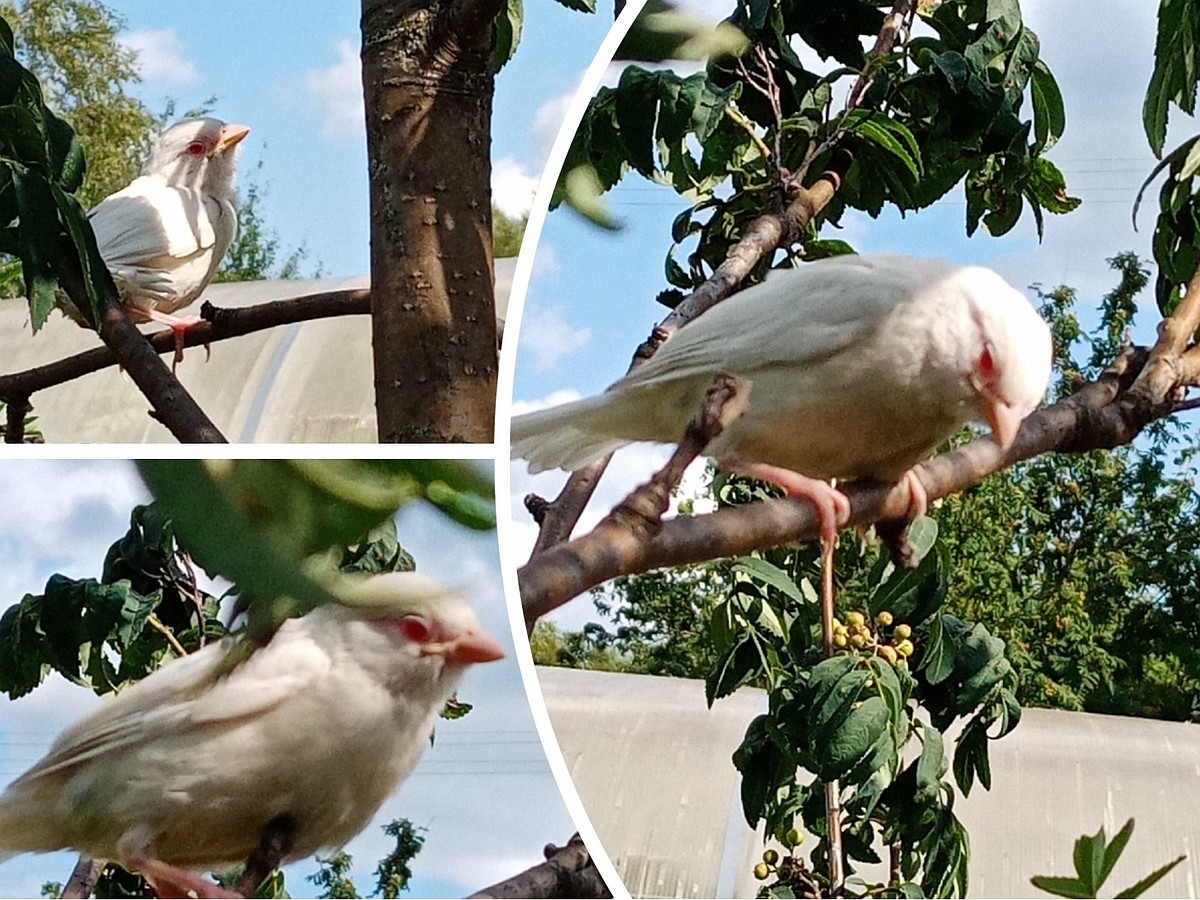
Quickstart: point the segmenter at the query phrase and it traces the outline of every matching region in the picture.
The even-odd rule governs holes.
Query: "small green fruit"
[[[765,880],[769,877],[770,873],[769,867],[764,863],[759,862],[754,868],[753,872],[756,879],[761,881]]]
[[[764,863],[765,863],[769,866],[773,866],[778,863],[779,855],[777,851],[773,849],[768,849],[764,851],[762,858]]]
[[[896,626],[894,631],[894,635],[897,640],[904,640],[910,638],[912,634],[912,627],[907,624],[901,624]]]
[[[855,611],[851,611],[846,616],[846,623],[850,626],[863,626],[867,620],[861,612]]]
[[[908,657],[912,655],[915,650],[913,643],[909,640],[901,640],[896,646],[896,652],[904,657]]]
[[[791,828],[785,836],[785,842],[789,848],[793,848],[802,843],[804,836],[797,828]]]
[[[876,624],[881,627],[886,627],[892,624],[894,619],[893,614],[889,611],[883,610],[876,615],[875,620]]]

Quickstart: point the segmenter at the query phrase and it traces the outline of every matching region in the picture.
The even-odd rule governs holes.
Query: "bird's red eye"
[[[406,639],[415,643],[424,643],[430,640],[432,632],[429,623],[418,616],[410,615],[399,619],[399,629]]]
[[[992,384],[996,379],[998,373],[991,345],[985,344],[980,354],[977,365],[977,371],[982,381],[986,384]]]
[[[188,146],[185,152],[189,155],[196,156],[203,155],[206,151],[204,143],[199,141],[193,141]]]

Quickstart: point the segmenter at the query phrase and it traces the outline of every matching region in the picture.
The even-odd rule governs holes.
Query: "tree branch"
[[[607,898],[612,896],[596,868],[588,851],[577,833],[570,840],[566,846],[561,848],[549,843],[544,850],[546,861],[511,878],[471,894],[471,898],[546,898],[557,897],[584,898]]]
[[[64,886],[60,895],[61,900],[77,900],[77,898],[89,898],[108,861],[101,859],[94,859],[86,855],[81,854],[67,882]]]
[[[98,329],[99,336],[151,404],[155,415],[179,441],[198,443],[226,442],[224,438],[208,417],[178,381],[129,318],[119,300],[115,284],[105,275],[105,303]],[[61,286],[79,310],[90,310],[82,269],[74,247],[64,236],[59,255],[58,273]]]
[[[637,533],[621,521],[607,518],[589,534],[545,550],[518,571],[526,622],[531,622],[587,590],[617,576],[735,556],[772,546],[816,539],[820,522],[811,504],[802,500],[776,499],[668,521],[651,533]],[[1130,388],[1148,360],[1146,349],[1129,347],[1097,379],[1057,404],[1034,413],[1025,420],[1012,447],[1005,453],[990,437],[978,439],[924,463],[914,469],[932,501],[979,483],[984,477],[1020,461],[1049,452],[1081,452],[1127,445],[1147,424],[1174,412],[1173,384],[1160,399]],[[880,520],[901,519],[907,514],[910,496],[907,486],[860,481],[843,488],[851,503],[850,525],[866,525]]]
[[[248,857],[243,872],[235,884],[235,890],[244,897],[254,897],[260,885],[280,864],[292,847],[296,823],[295,818],[289,814],[283,814],[272,819],[264,826],[258,847]]]
[[[189,328],[185,334],[184,345],[188,347],[209,344],[282,325],[323,318],[355,314],[370,314],[370,289],[322,292],[240,308],[219,308],[206,301],[201,308],[201,315],[208,321]],[[0,376],[0,400],[9,403],[37,392],[118,364],[117,358],[108,347],[101,347],[20,372]],[[169,329],[144,335],[157,354],[174,352],[174,336]]]

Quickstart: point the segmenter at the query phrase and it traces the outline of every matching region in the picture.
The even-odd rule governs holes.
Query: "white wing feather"
[[[218,202],[194,189],[168,186],[160,177],[143,176],[136,179],[127,187],[103,200],[89,215],[100,251],[109,266],[138,266],[164,259],[185,260],[212,248],[218,239],[212,222],[221,214]]]

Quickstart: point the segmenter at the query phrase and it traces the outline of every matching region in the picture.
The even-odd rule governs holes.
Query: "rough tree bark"
[[[362,58],[369,166],[373,338],[379,439],[383,442],[489,442],[493,437],[497,368],[490,190],[490,129],[494,78],[492,70],[493,21],[500,7],[498,0],[362,0]]]

